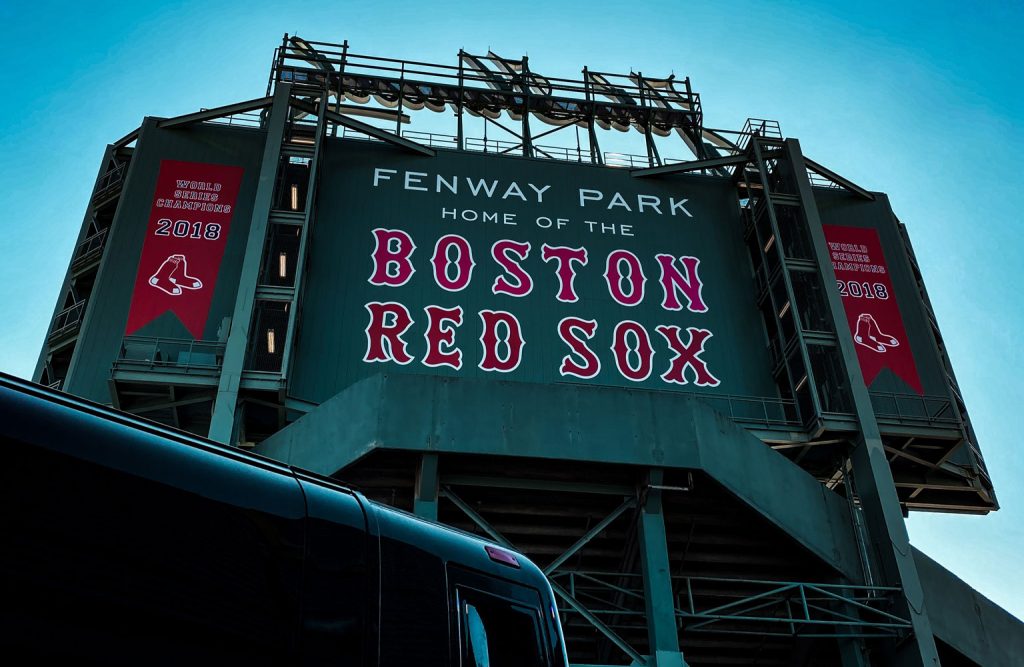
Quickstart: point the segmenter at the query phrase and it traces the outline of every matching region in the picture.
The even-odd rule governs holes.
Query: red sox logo
[[[181,296],[183,289],[190,290],[199,290],[204,286],[201,280],[188,274],[186,257],[181,254],[173,254],[166,258],[157,270],[148,280],[148,284],[172,296]]]
[[[865,313],[858,316],[855,330],[854,339],[856,343],[878,353],[885,353],[889,347],[899,347],[899,341],[894,337],[884,333],[880,329],[873,315]]]

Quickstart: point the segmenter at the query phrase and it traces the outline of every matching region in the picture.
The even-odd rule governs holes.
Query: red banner
[[[853,337],[865,383],[869,387],[881,370],[887,368],[909,385],[919,394],[924,394],[900,312],[894,295],[892,283],[877,231],[870,228],[823,225],[837,282]]]
[[[126,335],[130,335],[165,312],[172,311],[196,339],[201,338],[207,320],[243,173],[242,167],[164,160],[161,164],[127,322]]]

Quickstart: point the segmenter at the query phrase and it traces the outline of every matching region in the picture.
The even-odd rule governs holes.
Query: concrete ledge
[[[696,397],[674,393],[574,385],[552,385],[458,379],[421,375],[381,375],[357,382],[259,445],[258,453],[326,475],[332,475],[376,448],[509,456],[704,470],[735,495],[852,581],[860,581],[861,573],[847,503],[797,466]]]

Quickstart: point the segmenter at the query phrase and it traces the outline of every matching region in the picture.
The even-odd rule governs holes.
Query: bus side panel
[[[5,388],[0,391],[0,423],[5,424],[1,444],[4,463],[0,477],[0,500],[4,508],[5,545],[0,560],[0,586],[3,592],[0,638],[5,654],[74,659],[75,664],[233,664],[270,665],[293,661],[298,627],[298,593],[301,583],[304,504],[295,478],[195,447],[151,435]]]
[[[449,652],[449,612],[445,563],[441,556],[430,548],[443,535],[442,528],[375,507],[380,528],[380,667],[406,667],[411,661],[419,667],[446,667],[453,664]]]
[[[354,667],[377,664],[377,625],[379,582],[375,537],[368,534],[366,515],[360,502],[353,493],[325,485],[300,473],[299,478],[306,497],[308,516],[307,522],[306,569],[303,599],[302,626],[302,663],[306,665],[331,665],[335,667]]]

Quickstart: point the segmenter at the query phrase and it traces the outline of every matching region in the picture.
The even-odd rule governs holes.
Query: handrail
[[[73,329],[79,325],[83,316],[86,303],[84,299],[64,309],[56,314],[48,337],[53,338]]]
[[[671,577],[676,595],[675,615],[689,631],[787,636],[795,635],[881,637],[899,636],[911,629],[911,622],[894,611],[903,592],[900,587],[678,575]],[[570,570],[551,573],[552,580],[565,587],[576,600],[590,602],[587,612],[595,617],[640,618],[643,614],[642,574]]]
[[[92,197],[93,201],[104,199],[111,194],[119,189],[123,182],[127,169],[127,163],[119,163],[100,176],[98,180]]]
[[[948,397],[871,391],[870,397],[877,418],[894,420],[904,423],[923,423],[928,425],[959,426],[960,422],[952,402]]]
[[[81,260],[98,250],[102,249],[110,228],[104,228],[88,237],[78,244],[75,251],[73,263]]]
[[[126,336],[122,341],[118,356],[113,362],[113,370],[169,370],[185,372],[206,372],[218,370],[222,364],[225,347],[225,342],[141,336]]]

